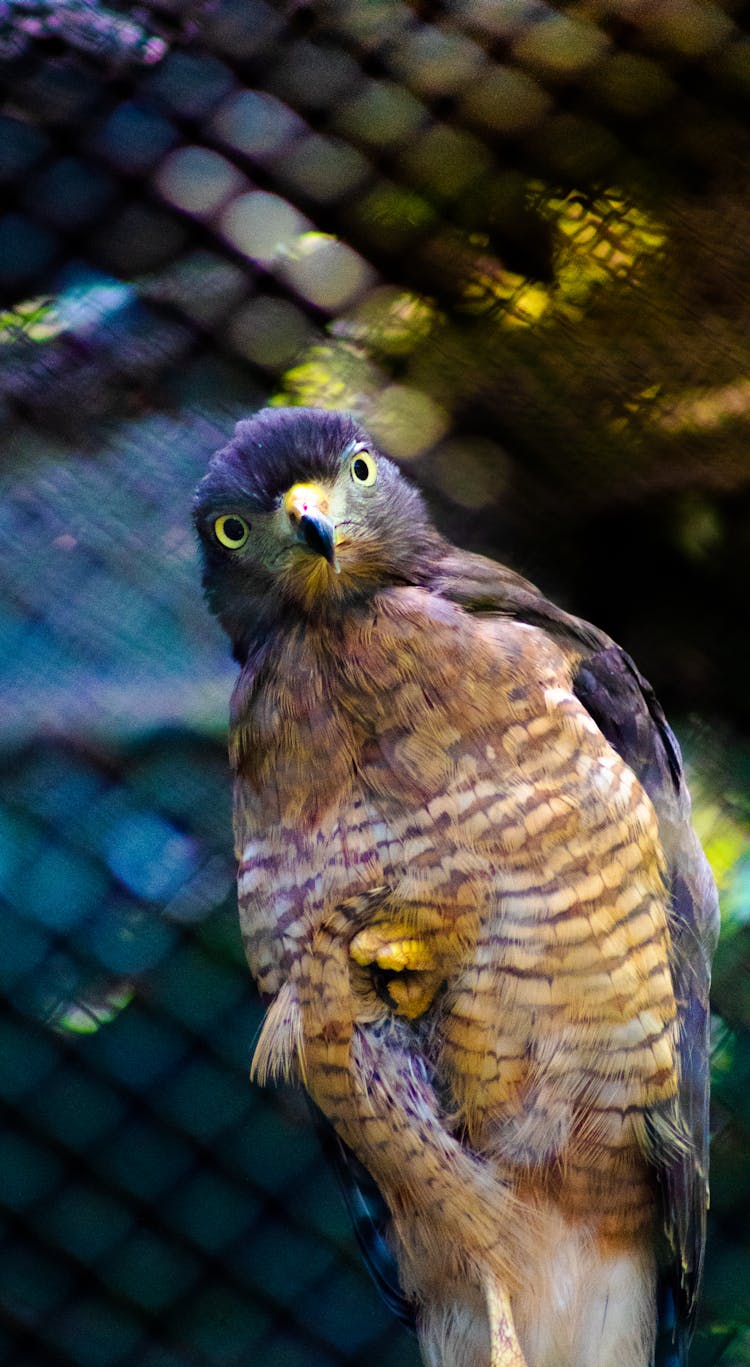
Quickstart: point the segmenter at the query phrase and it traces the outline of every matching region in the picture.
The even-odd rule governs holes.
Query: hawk
[[[679,748],[650,687],[626,653],[601,631],[559,609],[510,569],[450,545],[433,527],[421,496],[347,413],[269,408],[238,424],[232,441],[212,458],[194,503],[209,603],[228,634],[241,669],[231,702],[230,755],[235,774],[234,818],[241,928],[249,965],[270,1006],[254,1063],[260,1080],[281,1073],[299,1078],[333,1128],[355,1206],[369,1218],[374,1272],[397,1307],[414,1317],[425,1362],[440,1367],[648,1367],[655,1359],[684,1364],[703,1260],[707,1198],[708,985],[717,925],[716,888],[692,828]],[[398,1280],[381,1258],[391,1250]]]

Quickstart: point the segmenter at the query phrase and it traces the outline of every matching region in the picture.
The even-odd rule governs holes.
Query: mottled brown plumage
[[[271,1004],[256,1060],[257,1073],[298,1075],[339,1135],[376,1181],[390,1213],[403,1295],[414,1305],[427,1362],[504,1367],[647,1367],[654,1350],[659,1276],[684,1328],[691,1320],[703,1253],[707,1183],[707,988],[716,919],[715,889],[690,825],[678,747],[651,692],[626,655],[602,633],[556,608],[510,570],[447,545],[433,529],[418,495],[348,416],[308,410],[267,410],[239,428],[198,489],[196,518],[204,548],[207,591],[242,666],[232,703],[231,735],[241,923],[251,969]]]

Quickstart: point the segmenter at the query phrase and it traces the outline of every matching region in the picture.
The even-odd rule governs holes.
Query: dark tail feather
[[[654,1367],[688,1367],[688,1336],[685,1326],[681,1323],[674,1287],[667,1281],[661,1281],[657,1293],[657,1336],[655,1350]]]
[[[390,1216],[379,1190],[370,1175],[354,1154],[341,1140],[317,1107],[310,1103],[322,1147],[336,1174],[349,1214],[364,1263],[388,1309],[408,1328],[416,1333],[415,1308],[401,1290],[395,1256],[389,1240]]]

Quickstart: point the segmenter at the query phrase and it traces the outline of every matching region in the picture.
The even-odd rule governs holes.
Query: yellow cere
[[[284,510],[293,521],[298,521],[303,515],[317,512],[327,516],[329,509],[329,497],[325,489],[320,484],[299,482],[292,486],[284,496],[282,503]]]

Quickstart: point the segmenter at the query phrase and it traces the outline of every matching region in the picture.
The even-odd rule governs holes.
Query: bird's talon
[[[355,935],[350,944],[350,952],[353,959],[362,967],[376,966],[386,972],[402,973],[407,970],[415,972],[429,972],[435,970],[436,964],[434,956],[425,942],[405,933],[401,927],[388,923],[366,927]]]
[[[400,923],[382,921],[365,927],[355,935],[350,944],[350,956],[361,968],[377,970],[379,974],[393,975],[376,985],[379,997],[392,1006],[396,1013],[410,1019],[416,1019],[429,1008],[439,988],[441,977],[434,954],[426,942],[414,936]]]
[[[386,988],[386,993],[396,1012],[410,1020],[415,1020],[426,1012],[433,1002],[441,981],[438,973],[421,973],[417,975],[406,975],[389,979]]]

